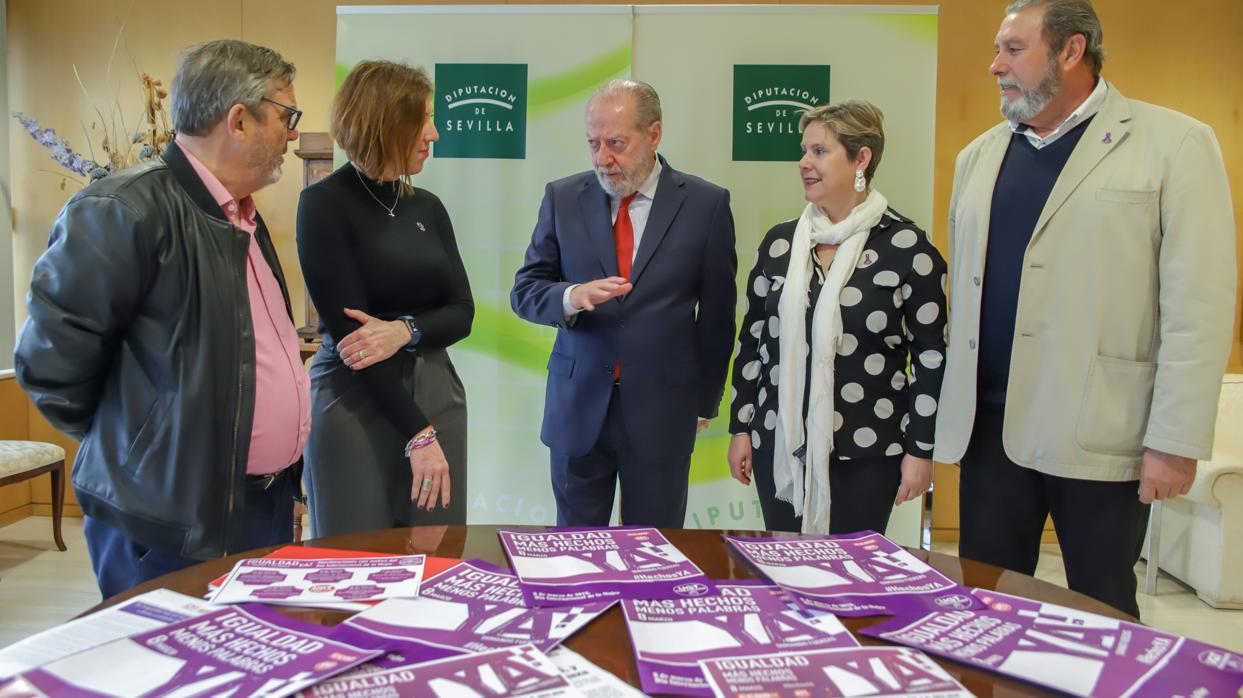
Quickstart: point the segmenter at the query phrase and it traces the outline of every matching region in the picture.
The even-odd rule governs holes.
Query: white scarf
[[[773,465],[777,499],[791,503],[797,516],[803,516],[802,533],[828,533],[830,502],[828,467],[833,446],[834,418],[834,363],[842,332],[839,294],[857,266],[870,231],[887,211],[887,199],[875,189],[839,223],[832,223],[821,207],[809,203],[800,217],[793,236],[790,261],[778,306],[780,358],[777,386],[779,401]],[[811,342],[811,381],[808,413],[805,426],[802,410],[806,385],[806,314],[809,303],[813,247],[817,244],[840,244],[829,270],[813,313]],[[805,444],[802,457],[793,453]]]

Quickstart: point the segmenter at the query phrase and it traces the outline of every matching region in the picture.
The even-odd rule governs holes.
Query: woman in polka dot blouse
[[[934,424],[943,372],[946,321],[945,260],[921,229],[894,210],[871,184],[884,148],[881,110],[863,101],[848,101],[808,111],[800,120],[803,156],[798,165],[808,204],[800,218],[775,225],[764,237],[747,283],[747,304],[733,367],[729,460],[732,476],[747,485],[754,475],[767,529],[814,533],[846,533],[861,530],[885,531],[892,505],[921,496],[931,483]]]

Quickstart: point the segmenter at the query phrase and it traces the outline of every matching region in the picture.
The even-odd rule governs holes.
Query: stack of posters
[[[904,613],[927,608],[977,608],[982,605],[963,587],[915,557],[896,543],[875,532],[862,532],[857,534],[758,538],[725,537],[738,553],[761,574],[790,593],[794,600],[806,608],[830,612],[844,616],[865,616]]]
[[[222,608],[84,650],[24,672],[0,686],[0,697],[64,696],[94,698],[103,696],[232,695],[280,698],[356,667],[381,653],[331,640],[322,626],[300,622],[260,606]]]
[[[263,556],[264,559],[285,559],[290,560],[397,557],[395,553],[383,553],[299,545],[286,545],[272,551]],[[436,574],[461,561],[461,559],[432,556],[428,556],[425,561],[423,573],[424,578]],[[351,612],[363,611],[377,601],[354,602],[322,603],[316,607]],[[209,582],[206,598],[210,598],[229,577],[229,572]]]
[[[1057,605],[978,589],[971,593],[988,607],[969,610],[941,610],[903,615],[861,631],[865,634],[927,651],[943,657],[1078,696],[1108,698],[1127,696],[1194,696],[1198,698],[1237,697],[1243,688],[1243,656],[1200,642],[1139,625]]]
[[[222,583],[210,596],[209,602],[220,604],[255,602],[299,606],[318,606],[338,604],[342,602],[361,602],[418,596],[426,555],[407,556],[304,559],[300,560],[261,558],[240,560]]]
[[[333,637],[352,644],[396,650],[407,662],[431,659],[464,652],[481,652],[501,648],[531,644],[543,652],[549,651],[609,608],[613,601],[592,602],[575,606],[528,607],[525,603],[517,578],[507,569],[479,560],[469,560],[459,564],[425,581],[419,599],[395,599],[386,601],[348,619],[334,631]],[[393,640],[397,644],[385,644],[382,640]]]
[[[582,695],[547,656],[532,645],[524,645],[459,656],[376,672],[356,673],[320,683],[303,692],[301,696],[338,698],[419,697],[456,698],[470,696],[529,696],[533,698],[575,698]]]
[[[753,580],[741,582],[718,582],[716,594],[689,599],[653,600],[623,600],[622,605],[635,654],[642,688],[649,693],[667,693],[696,696],[712,696],[712,691],[698,663],[709,658],[761,655],[784,651],[859,646],[837,618],[830,614],[808,612],[796,607],[779,587]]]
[[[701,661],[702,668],[716,698],[805,698],[809,696],[867,696],[871,698],[969,698],[973,695],[936,663],[922,653],[903,648],[860,647],[854,648],[799,651],[752,657],[721,658]]]
[[[8,677],[98,645],[202,614],[216,608],[202,600],[165,589],[157,589],[134,597],[122,603],[65,623],[17,642],[0,651],[0,678]]]
[[[704,596],[713,592],[714,584],[699,568],[667,540],[655,527],[615,527],[611,528],[554,529],[535,531],[500,530],[498,536],[517,576],[528,606],[564,605],[622,598],[641,599],[661,599]]]

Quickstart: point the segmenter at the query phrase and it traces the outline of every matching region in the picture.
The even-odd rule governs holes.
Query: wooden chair
[[[53,532],[56,545],[61,552],[68,549],[63,540],[61,529],[65,488],[65,451],[61,447],[43,442],[0,440],[0,487],[16,483],[33,478],[48,472],[51,477]]]

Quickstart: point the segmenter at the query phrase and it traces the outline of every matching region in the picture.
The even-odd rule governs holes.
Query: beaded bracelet
[[[437,441],[437,433],[434,428],[430,428],[425,432],[415,436],[408,441],[404,450],[404,457],[409,458],[412,451],[423,448]]]

